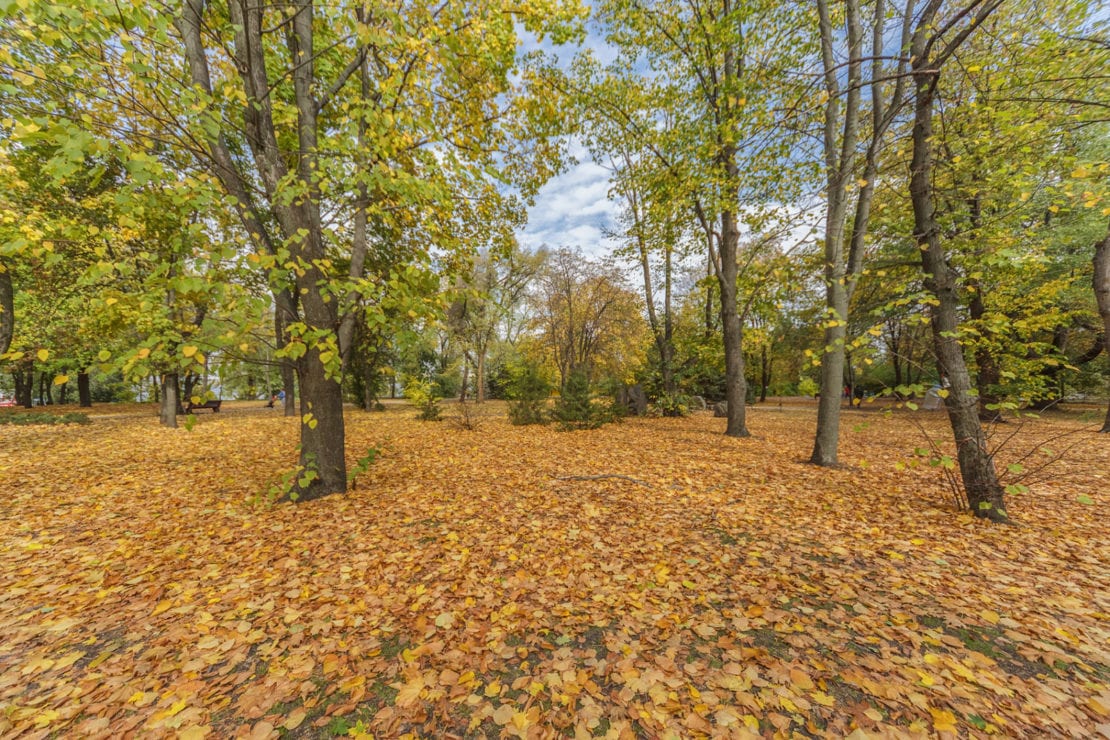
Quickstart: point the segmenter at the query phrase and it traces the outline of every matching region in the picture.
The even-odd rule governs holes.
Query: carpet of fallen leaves
[[[350,493],[300,505],[272,505],[256,500],[294,461],[298,420],[234,403],[221,414],[201,416],[192,431],[161,429],[151,412],[100,415],[88,426],[0,427],[0,737],[45,737],[482,737],[1011,736],[1110,735],[1110,439],[1072,419],[1046,419],[1004,429],[1003,467],[1032,451],[1024,466],[1063,455],[1009,503],[1016,526],[989,525],[955,511],[940,469],[914,463],[922,432],[904,416],[852,411],[845,418],[841,470],[806,465],[814,423],[813,409],[757,408],[750,416],[751,439],[725,439],[722,421],[703,413],[684,419],[638,419],[584,433],[509,426],[503,417],[483,418],[477,431],[413,420],[411,409],[348,416],[348,462],[379,445],[383,453]],[[943,416],[918,412],[926,430],[945,440]]]

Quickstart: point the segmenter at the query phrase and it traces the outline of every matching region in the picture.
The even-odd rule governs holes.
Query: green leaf
[[[1085,505],[1094,505],[1094,500],[1088,495],[1084,494],[1080,494],[1077,498],[1078,502]]]

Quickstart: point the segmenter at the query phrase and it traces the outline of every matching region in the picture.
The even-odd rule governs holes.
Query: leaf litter
[[[903,418],[858,413],[863,422],[844,431],[841,470],[805,465],[813,430],[812,413],[756,409],[752,439],[728,439],[710,416],[637,420],[571,434],[484,418],[478,432],[414,421],[409,410],[348,415],[349,466],[373,446],[384,450],[350,493],[300,505],[258,503],[258,498],[295,460],[297,420],[235,410],[228,413],[200,418],[193,431],[163,429],[148,415],[105,416],[84,427],[0,427],[0,548],[0,732],[3,736],[182,737],[636,737],[1110,735],[1110,544],[1105,526],[1110,458],[1106,439],[1063,419],[1039,420],[1022,429],[1016,441],[1033,450],[1070,431],[1068,456],[1009,503],[1018,526],[990,525],[955,511],[938,470],[912,464],[915,428]],[[943,420],[935,414],[924,427],[943,440]]]

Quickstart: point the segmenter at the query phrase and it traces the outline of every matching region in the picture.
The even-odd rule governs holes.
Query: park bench
[[[196,410],[205,409],[210,409],[215,413],[219,413],[222,401],[219,399],[214,399],[195,404],[190,401],[185,405],[185,412],[190,413]]]

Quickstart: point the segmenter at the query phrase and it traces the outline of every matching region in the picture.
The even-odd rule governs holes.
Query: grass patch
[[[55,414],[44,412],[33,412],[29,413],[6,413],[0,414],[0,425],[48,425],[71,424],[87,424],[91,423],[87,414],[75,412],[70,412],[63,414]]]

